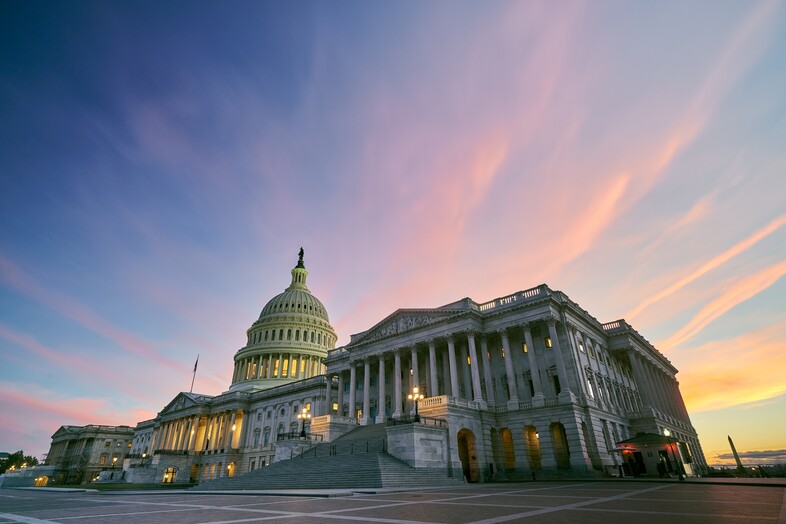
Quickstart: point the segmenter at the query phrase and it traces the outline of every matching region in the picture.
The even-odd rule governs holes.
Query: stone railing
[[[540,286],[495,299],[491,301],[478,305],[478,310],[482,312],[516,303],[520,301],[526,301],[539,296],[546,294],[545,285]]]

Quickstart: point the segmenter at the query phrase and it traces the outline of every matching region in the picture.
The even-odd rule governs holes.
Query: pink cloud
[[[703,307],[688,323],[666,340],[659,343],[658,347],[665,352],[686,342],[692,338],[712,322],[737,305],[751,298],[774,284],[786,273],[786,261],[782,261],[765,268],[754,274],[738,280],[717,297]]]

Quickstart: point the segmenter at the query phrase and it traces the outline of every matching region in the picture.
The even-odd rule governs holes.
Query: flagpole
[[[198,355],[196,360],[193,372],[191,387],[189,391],[189,393],[192,393],[193,389],[194,382],[198,364],[199,356],[200,355]]]

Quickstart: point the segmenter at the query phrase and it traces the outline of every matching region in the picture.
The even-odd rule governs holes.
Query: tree
[[[8,470],[12,469],[20,469],[22,466],[29,467],[35,466],[39,464],[38,458],[31,456],[26,456],[22,450],[10,454],[7,460],[0,461],[0,474],[4,473]]]

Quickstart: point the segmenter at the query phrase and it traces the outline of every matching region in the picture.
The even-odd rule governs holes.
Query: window
[[[256,448],[259,446],[260,433],[257,429],[254,434],[254,440],[253,447]]]
[[[272,330],[272,336],[271,340],[274,341],[276,340],[276,334],[275,330]]]
[[[295,335],[295,340],[298,341],[300,340],[300,330],[296,330]]]
[[[279,340],[283,340],[283,333],[284,333],[283,329],[280,329],[279,332]]]
[[[500,351],[500,355],[503,360],[505,357],[504,347],[501,347],[499,351]]]
[[[578,345],[579,349],[581,352],[585,352],[585,349],[582,341],[578,341]]]
[[[552,348],[552,341],[550,337],[545,337],[544,339],[544,343],[546,348]]]
[[[106,442],[105,440],[105,447],[110,447],[111,445],[111,441],[107,440]]]
[[[292,331],[290,328],[287,332],[287,340],[291,340],[292,338]]]
[[[315,333],[312,331],[310,335],[310,342],[313,343],[315,342]]]
[[[270,428],[266,427],[264,431],[263,446],[267,447],[268,445],[269,447],[270,439]]]
[[[338,404],[337,402],[333,402],[332,409],[332,411],[338,411]]]
[[[522,342],[522,349],[523,353],[527,353],[528,351],[528,347],[525,341],[523,344]]]

